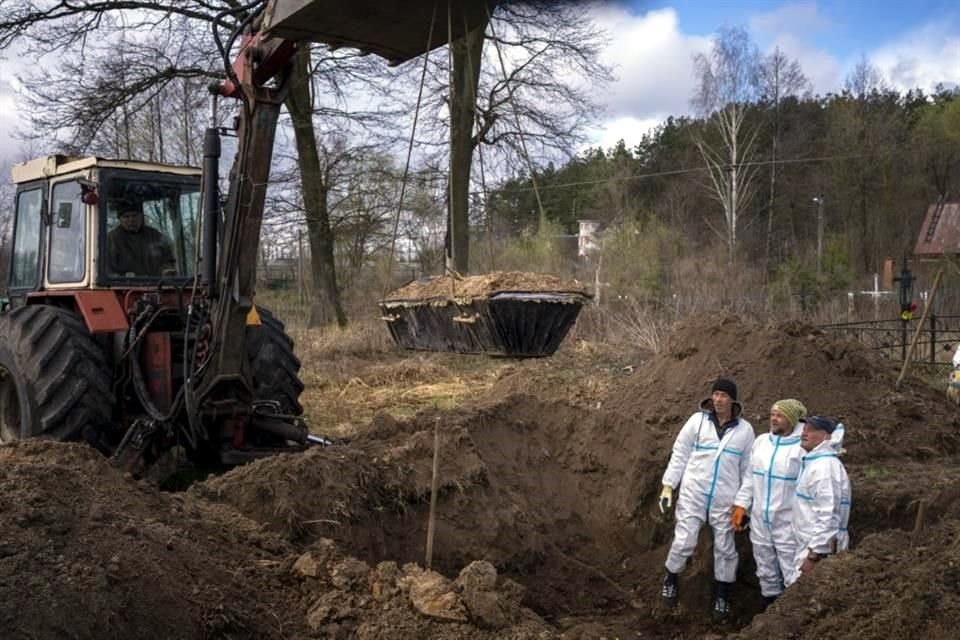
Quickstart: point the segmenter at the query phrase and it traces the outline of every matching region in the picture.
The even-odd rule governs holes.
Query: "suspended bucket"
[[[574,324],[582,307],[591,297],[578,282],[562,280],[553,276],[519,272],[498,272],[484,275],[453,278],[448,276],[424,278],[410,283],[386,296],[380,303],[382,315],[395,342],[405,349],[512,357],[545,357],[553,354]]]

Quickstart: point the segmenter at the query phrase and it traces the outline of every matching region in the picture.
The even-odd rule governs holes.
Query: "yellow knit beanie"
[[[807,411],[805,406],[798,400],[792,398],[779,400],[772,405],[771,410],[777,410],[785,415],[792,425],[795,425],[801,417],[805,415]]]

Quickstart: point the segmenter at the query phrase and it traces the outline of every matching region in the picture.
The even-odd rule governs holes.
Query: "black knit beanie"
[[[717,391],[721,391],[726,393],[730,396],[732,400],[737,400],[737,386],[733,381],[725,378],[718,378],[712,387],[711,392]]]

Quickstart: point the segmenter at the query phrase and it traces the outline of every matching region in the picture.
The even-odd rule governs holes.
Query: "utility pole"
[[[822,272],[823,239],[824,231],[823,209],[824,199],[822,194],[813,198],[812,201],[817,206],[817,227],[816,272],[818,279]]]

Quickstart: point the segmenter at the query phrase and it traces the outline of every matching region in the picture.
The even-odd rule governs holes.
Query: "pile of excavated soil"
[[[495,568],[488,562],[474,562],[462,569],[454,580],[412,563],[401,566],[392,561],[380,562],[374,567],[359,559],[344,555],[333,540],[322,538],[307,549],[292,565],[292,572],[301,580],[302,606],[307,609],[307,623],[324,638],[356,638],[363,640],[438,638],[458,640],[523,639],[553,638],[557,635],[538,616],[520,605],[524,588],[512,580],[500,578]]]
[[[546,293],[550,292],[587,294],[583,285],[575,280],[563,279],[553,275],[527,272],[499,272],[458,277],[448,276],[437,276],[415,280],[385,296],[384,300],[416,300],[436,298],[474,298],[490,296],[496,293],[511,292]]]
[[[758,326],[727,316],[709,320],[678,323],[661,352],[642,365],[642,369],[607,394],[606,408],[621,415],[642,417],[650,426],[663,426],[673,434],[708,393],[711,382],[719,376],[735,379],[745,416],[759,433],[767,429],[769,408],[775,400],[787,397],[799,398],[812,414],[828,415],[842,420],[847,427],[845,442],[848,464],[863,463],[892,456],[920,459],[960,453],[960,413],[939,393],[921,381],[908,376],[898,392],[893,389],[899,369],[896,364],[866,349],[861,343],[822,332],[812,326],[793,323],[777,326]]]
[[[232,510],[160,492],[119,473],[102,456],[87,446],[31,441],[0,446],[0,624],[4,638],[127,638],[160,637],[174,639],[221,637],[244,638],[286,638],[306,629],[304,618],[280,621],[271,612],[286,611],[287,590],[272,568],[292,551],[285,543]]]
[[[492,564],[474,563],[459,569],[459,577],[454,581],[413,564],[382,563],[374,568],[336,548],[332,541],[321,539],[303,551],[230,508],[189,494],[167,494],[122,474],[88,446],[30,441],[0,447],[0,624],[4,639],[70,638],[358,638],[369,640],[440,638],[456,640],[534,639],[555,637],[550,627],[521,604],[523,587],[499,576]],[[326,476],[341,483],[320,485],[329,510],[344,520],[357,515],[339,510],[348,500],[337,501],[337,491],[367,488],[350,484],[363,476],[364,463],[340,456],[332,458],[341,465]],[[296,515],[266,493],[259,499],[277,506],[279,517],[290,523]],[[343,472],[355,465],[354,474],[346,479]]]
[[[747,639],[788,638],[794,639],[885,640],[895,636],[936,640],[956,639],[960,617],[960,521],[954,519],[929,529],[914,533],[898,531],[876,534],[869,537],[853,552],[830,558],[805,575],[764,614],[758,617],[737,637]]]

